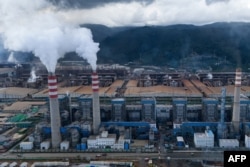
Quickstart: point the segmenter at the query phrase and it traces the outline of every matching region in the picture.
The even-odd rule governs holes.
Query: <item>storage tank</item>
[[[7,167],[9,163],[8,162],[5,162],[1,163],[0,167]]]
[[[48,150],[50,147],[50,141],[45,141],[41,143],[40,148],[42,150]]]
[[[17,166],[17,162],[13,162],[8,166],[11,167],[16,167]]]
[[[22,162],[20,165],[20,167],[27,167],[28,165],[28,163],[26,162]]]
[[[90,131],[86,129],[83,129],[82,132],[82,137],[89,137],[90,133]]]
[[[81,150],[81,144],[77,144],[76,146],[76,150]]]
[[[177,136],[177,146],[180,147],[184,147],[185,145],[185,144],[184,140],[182,136]]]
[[[71,145],[72,147],[76,147],[76,146],[79,142],[80,137],[79,133],[77,129],[74,128],[70,130],[71,137],[70,135],[71,139]]]
[[[84,151],[87,149],[87,144],[85,143],[81,143],[81,150],[85,150]]]
[[[124,145],[124,150],[129,150],[130,146],[128,142],[125,142]]]
[[[69,148],[69,141],[64,141],[60,143],[60,150],[68,150]]]

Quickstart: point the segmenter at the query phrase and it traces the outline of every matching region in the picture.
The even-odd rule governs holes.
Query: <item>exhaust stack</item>
[[[60,146],[61,140],[61,136],[60,131],[61,123],[59,109],[59,105],[57,89],[57,80],[55,74],[50,73],[48,77],[49,98],[50,106],[50,110],[51,128],[52,146],[52,148],[57,148]]]
[[[241,81],[242,73],[240,68],[237,68],[236,71],[235,81],[234,96],[233,113],[232,121],[234,129],[237,134],[239,134],[240,122],[240,95],[241,85]]]
[[[99,83],[98,76],[95,70],[92,74],[92,85],[93,97],[92,101],[93,100],[93,128],[93,132],[94,134],[98,134],[99,130],[99,128],[101,121],[100,116],[100,112],[99,95]]]

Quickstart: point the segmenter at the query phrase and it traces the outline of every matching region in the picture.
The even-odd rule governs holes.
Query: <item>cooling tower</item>
[[[101,124],[100,116],[100,112],[99,95],[99,82],[97,73],[94,71],[92,75],[92,82],[93,98],[93,103],[92,101],[93,107],[93,132],[94,134],[98,134],[99,130],[100,122]]]
[[[234,96],[233,113],[232,121],[235,132],[236,133],[238,134],[239,133],[240,117],[240,97],[241,81],[241,77],[242,73],[240,68],[237,68],[236,71],[235,81]]]
[[[61,126],[60,116],[59,109],[59,104],[57,90],[57,82],[56,77],[54,74],[50,73],[48,77],[49,98],[50,104],[50,110],[51,128],[52,146],[53,148],[57,148],[60,146],[61,140],[60,128]]]

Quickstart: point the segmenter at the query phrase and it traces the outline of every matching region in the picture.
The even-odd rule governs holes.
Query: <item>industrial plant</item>
[[[110,152],[128,152],[135,153],[139,148],[141,152],[156,153],[163,147],[165,152],[183,149],[221,149],[250,148],[250,74],[239,69],[229,72],[220,72],[198,71],[194,73],[188,71],[169,68],[163,68],[148,66],[136,67],[117,65],[99,65],[95,72],[85,62],[61,61],[57,66],[55,73],[48,73],[42,64],[17,64],[6,63],[0,64],[0,78],[1,82],[0,97],[1,102],[0,123],[0,149],[2,153],[10,150],[17,153],[35,153],[39,151],[48,152],[84,152],[93,151],[97,153]]]

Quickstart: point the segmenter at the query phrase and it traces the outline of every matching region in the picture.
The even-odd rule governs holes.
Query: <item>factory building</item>
[[[124,149],[125,142],[131,143],[129,139],[125,139],[124,136],[120,136],[118,140],[116,140],[116,135],[114,134],[109,134],[108,131],[104,131],[100,134],[102,135],[94,136],[90,136],[87,140],[87,147],[90,148],[107,148],[120,149]]]
[[[170,105],[156,105],[156,122],[164,123],[165,122],[171,122],[172,118],[172,106]]]
[[[176,98],[174,99],[173,100],[173,122],[178,123],[180,123],[186,121],[187,119],[186,114],[187,116],[187,100],[182,98]]]
[[[83,144],[89,142],[89,147],[102,147],[107,144],[108,146],[119,149],[124,142],[111,135],[120,134],[120,139],[129,128],[129,137],[132,139],[148,139],[152,141],[158,139],[150,127],[142,125],[145,123],[153,123],[157,125],[186,129],[179,133],[189,132],[194,135],[197,146],[207,145],[211,146],[213,145],[204,138],[212,139],[210,133],[196,134],[208,126],[217,134],[218,139],[223,139],[229,137],[236,138],[238,133],[243,133],[242,129],[238,132],[238,126],[246,124],[250,119],[250,103],[248,97],[250,97],[250,80],[247,73],[241,72],[241,79],[239,74],[240,71],[224,73],[212,73],[213,78],[208,78],[207,74],[201,72],[196,74],[185,72],[169,71],[157,72],[153,70],[141,70],[141,73],[125,68],[120,68],[102,66],[97,69],[96,73],[92,74],[91,68],[82,66],[75,68],[69,66],[65,67],[60,64],[56,75],[49,76],[49,87],[47,88],[47,74],[45,70],[38,70],[37,72],[40,77],[38,85],[33,85],[34,88],[20,88],[19,82],[27,82],[29,76],[30,70],[26,70],[14,71],[16,77],[20,77],[20,81],[14,78],[10,75],[6,76],[6,85],[16,86],[14,87],[7,87],[0,90],[0,98],[1,102],[8,103],[4,107],[10,107],[13,102],[20,101],[27,102],[27,101],[48,103],[46,112],[52,126],[50,126],[48,121],[39,128],[33,133],[34,147],[39,148],[41,143],[51,139],[51,146],[59,148],[61,141],[69,141],[69,147],[77,148],[79,144]],[[224,109],[224,127],[218,125],[220,121],[220,110],[222,106],[220,103],[222,85],[227,91]],[[38,117],[38,114],[29,114],[28,116],[14,115],[12,120],[24,119],[26,123],[22,122],[24,126],[30,121],[29,126],[36,126],[32,123],[42,119],[42,113],[36,121],[32,121],[34,117]],[[2,115],[1,120],[1,127],[13,126],[18,125],[9,122]],[[20,111],[29,112],[30,108],[17,110],[2,110],[7,114],[14,114]],[[110,132],[106,138],[101,135],[98,138],[92,134],[97,135],[104,130]],[[236,93],[240,95],[240,100],[234,99]],[[125,132],[119,130],[121,127],[126,128]],[[103,126],[108,122],[112,126]],[[111,123],[119,123],[123,124],[121,126]],[[89,138],[82,142],[81,138]],[[234,128],[229,124],[233,122]],[[216,132],[217,126],[220,132]],[[56,77],[58,82],[54,82]],[[64,149],[69,149],[65,145]],[[32,116],[31,120],[27,117]],[[57,135],[53,136],[55,131]]]
[[[79,100],[79,110],[82,115],[82,120],[92,120],[93,115],[92,110],[92,98],[91,96],[83,95],[84,96],[80,96],[78,100]]]
[[[194,133],[194,141],[195,147],[214,147],[214,135],[212,131],[210,130],[206,130],[205,133]]]
[[[222,148],[238,148],[239,146],[239,141],[236,139],[219,139],[219,147]]]
[[[203,121],[208,122],[213,122],[218,121],[218,100],[211,98],[207,98],[203,99],[203,113],[202,115]]]
[[[148,121],[150,122],[151,120],[155,121],[156,119],[156,112],[155,108],[156,104],[156,100],[153,98],[144,98],[146,99],[142,99],[141,102],[142,106],[142,110],[141,114],[143,122],[144,121]]]
[[[112,108],[111,113],[111,117],[113,121],[127,121],[127,115],[125,109],[125,99],[121,98],[118,99],[117,97],[116,99],[112,99],[111,102]]]

